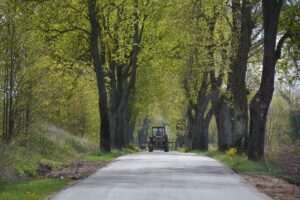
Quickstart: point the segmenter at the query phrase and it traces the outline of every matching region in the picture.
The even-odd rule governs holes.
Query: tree
[[[129,99],[134,95],[136,81],[136,77],[138,65],[138,58],[141,48],[141,44],[146,20],[149,14],[147,10],[149,2],[145,2],[144,4],[141,4],[136,0],[127,5],[126,6],[125,2],[108,4],[106,15],[102,15],[102,19],[105,33],[109,39],[105,41],[105,46],[108,48],[106,52],[108,60],[107,59],[109,77],[110,111],[110,128],[113,146],[120,149],[127,146],[129,142],[129,122],[131,111]],[[131,13],[130,9],[134,10]]]
[[[97,19],[98,13],[96,2],[96,0],[88,0],[89,19],[91,28],[90,37],[90,45],[92,56],[93,63],[97,79],[97,83],[99,95],[99,110],[101,122],[100,133],[100,149],[106,152],[110,152],[111,148],[110,133],[109,110],[108,99],[105,82],[104,67],[106,57],[105,56],[105,47],[103,41],[103,34],[101,30],[101,27]],[[100,43],[100,49],[98,44]]]
[[[191,46],[189,48],[189,56],[187,64],[187,69],[186,76],[183,81],[187,100],[188,98],[187,119],[188,143],[187,145],[189,149],[208,149],[208,131],[209,125],[216,108],[216,99],[218,99],[224,71],[224,67],[221,63],[224,45],[222,45],[220,41],[225,38],[225,33],[219,35],[217,31],[222,27],[222,16],[224,9],[222,2],[216,1],[208,3],[204,6],[203,1],[192,1],[193,16],[191,16],[192,23],[194,26],[190,27],[191,36],[192,34],[195,39],[191,42]]]
[[[227,51],[231,52],[225,61],[229,67],[226,92],[221,95],[217,103],[216,115],[216,119],[219,136],[218,145],[220,150],[224,151],[231,147],[235,147],[242,151],[246,151],[246,142],[248,130],[248,104],[247,96],[248,92],[246,86],[246,74],[251,43],[251,38],[254,27],[254,16],[256,11],[252,11],[256,3],[246,0],[242,1],[232,1],[231,9],[229,12],[231,15],[231,21],[229,21],[229,25],[231,28],[230,32],[231,36],[230,46]]]
[[[280,57],[281,53],[281,49],[285,40],[290,36],[288,32],[284,34],[276,46],[276,41],[280,14],[283,2],[283,0],[263,0],[262,4],[263,6],[263,16],[264,38],[263,70],[262,72],[261,81],[259,89],[251,101],[250,106],[250,125],[249,134],[248,155],[249,159],[253,160],[257,160],[263,158],[264,154],[264,145],[265,137],[266,121],[269,108],[272,98],[274,90],[275,70],[276,65],[277,61]]]
[[[124,148],[128,143],[128,134],[130,114],[130,98],[132,98],[135,87],[135,82],[138,65],[138,57],[141,47],[142,37],[144,30],[146,19],[152,11],[153,6],[148,9],[149,2],[143,2],[136,0],[130,0],[126,1],[105,1],[101,2],[95,1],[85,1],[81,4],[72,1],[64,2],[58,1],[41,3],[49,14],[41,23],[44,31],[49,39],[53,53],[53,57],[60,63],[74,67],[74,63],[79,63],[86,66],[90,64],[90,60],[86,58],[90,55],[96,76],[99,95],[99,104],[101,127],[100,133],[101,141],[101,149],[105,151],[109,151],[108,144],[118,148]],[[57,15],[53,16],[53,11],[48,7],[57,7]],[[72,39],[78,40],[78,45],[73,46]],[[62,12],[69,13],[64,17]],[[68,46],[62,47],[63,42]],[[73,49],[67,47],[72,45]]]
[[[27,42],[33,37],[33,32],[29,30],[29,26],[24,25],[30,21],[31,8],[22,2],[14,1],[4,1],[1,6],[0,15],[1,15],[0,26],[1,31],[0,36],[1,43],[0,54],[1,78],[2,84],[0,85],[2,93],[2,128],[3,138],[6,142],[10,142],[16,135],[17,131],[26,129],[29,125],[31,116],[30,114],[31,106],[30,102],[23,100],[30,96],[31,91],[30,87],[25,86],[26,80],[24,76],[25,71],[32,66],[29,65],[36,62],[36,58],[31,50],[32,46]],[[30,53],[31,57],[28,56]]]
[[[248,106],[246,82],[246,75],[249,53],[251,45],[251,40],[252,32],[254,27],[254,23],[251,15],[254,4],[248,0],[243,0],[242,2],[238,1],[232,1],[232,12],[233,16],[232,29],[232,53],[229,76],[229,86],[231,91],[233,104],[232,106],[233,118],[233,123],[234,145],[236,147],[241,151],[247,149],[246,144],[248,129]]]

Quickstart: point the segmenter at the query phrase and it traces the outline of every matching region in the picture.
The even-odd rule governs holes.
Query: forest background
[[[300,4],[298,0],[273,1],[178,0],[100,0],[0,0],[0,7],[0,114],[1,118],[0,123],[0,177],[4,180],[14,179],[16,176],[35,175],[40,164],[57,165],[76,159],[82,155],[99,149],[106,151],[134,146],[143,148],[143,144],[151,132],[151,126],[167,125],[170,141],[174,141],[177,147],[186,151],[216,149],[223,151],[234,150],[252,160],[264,160],[298,175],[300,164],[300,89],[299,84],[300,34]]]

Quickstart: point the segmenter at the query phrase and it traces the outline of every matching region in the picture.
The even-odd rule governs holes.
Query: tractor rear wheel
[[[153,147],[149,147],[149,152],[153,152]]]

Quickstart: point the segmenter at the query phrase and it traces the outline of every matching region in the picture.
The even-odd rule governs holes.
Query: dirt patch
[[[242,175],[247,182],[254,186],[260,191],[266,194],[275,200],[299,200],[300,198],[300,187],[296,185],[291,184],[281,179],[273,177],[267,176],[252,176]]]
[[[78,183],[82,180],[92,175],[98,171],[101,168],[105,167],[109,162],[110,161],[94,161],[92,162],[79,162],[67,165],[61,166],[60,168],[54,169],[51,166],[47,165],[40,165],[39,172],[39,176],[45,178],[45,177],[50,178],[68,178],[72,180],[67,187],[63,188],[65,189],[72,186],[73,185]],[[45,200],[49,200],[53,198],[59,191],[58,192],[51,195],[46,198],[45,199]]]
[[[74,180],[78,180],[83,179],[93,174],[98,170],[108,164],[108,161],[96,161],[94,162],[79,162],[67,165],[61,166],[60,168],[56,169],[52,169],[52,167],[50,166],[44,165],[40,165],[39,172],[39,173],[41,177],[54,178],[68,178]]]

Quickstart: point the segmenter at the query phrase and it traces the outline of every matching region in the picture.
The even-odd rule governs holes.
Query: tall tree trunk
[[[122,99],[123,94],[125,89],[124,86],[125,81],[123,79],[123,70],[124,66],[123,65],[119,65],[116,63],[112,63],[117,67],[114,67],[110,70],[113,70],[114,78],[110,81],[115,81],[115,91],[114,98],[116,99],[111,99],[114,101],[115,105],[113,105],[113,109],[109,110],[115,117],[116,122],[115,123],[115,127],[113,127],[114,131],[114,139],[113,144],[114,142],[114,147],[118,149],[122,149],[123,145],[122,143],[123,131],[122,133],[123,125],[122,113],[121,102],[125,99]]]
[[[2,129],[3,133],[3,140],[7,142],[8,142],[8,132],[7,128],[8,128],[7,124],[8,114],[7,110],[8,106],[7,102],[8,100],[7,94],[8,88],[8,68],[6,65],[4,73],[4,80],[3,97],[3,128],[2,126],[3,130]]]
[[[242,151],[246,150],[246,140],[248,133],[248,109],[246,81],[246,76],[248,56],[250,50],[251,44],[251,37],[254,26],[251,17],[251,11],[253,6],[249,0],[243,0],[242,2],[238,0],[234,0],[232,8],[233,18],[233,23],[232,27],[233,39],[232,43],[233,49],[233,54],[231,66],[231,72],[229,75],[231,80],[230,87],[233,98],[233,126],[233,130],[235,138],[235,146],[238,150]]]
[[[281,50],[284,40],[289,36],[286,34],[280,39],[276,49],[276,43],[277,31],[279,22],[279,18],[282,5],[282,0],[263,0],[263,16],[264,38],[264,47],[263,64],[263,68],[260,87],[256,94],[252,100],[250,106],[250,126],[249,135],[248,154],[248,158],[252,160],[257,160],[263,158],[264,154],[265,131],[266,127],[266,121],[269,108],[272,98],[274,90],[275,70],[276,63],[280,55]]]
[[[201,97],[199,102],[196,105],[190,101],[190,102],[187,114],[188,126],[188,134],[187,143],[186,145],[189,150],[207,150],[209,141],[208,140],[208,133],[209,125],[213,115],[214,111],[214,107],[212,107],[206,112],[208,106],[211,99],[216,98],[218,93],[215,91],[209,92],[209,94],[205,94],[206,89],[205,88],[205,92],[204,89],[200,91],[204,96]],[[207,83],[203,83],[201,84],[205,84]]]
[[[7,30],[7,34],[8,38],[7,37],[8,44],[7,51],[6,51],[8,58],[7,62],[7,66],[5,67],[5,71],[4,98],[4,109],[3,130],[4,137],[6,141],[6,142],[10,142],[12,138],[14,133],[15,123],[15,115],[14,110],[15,112],[14,99],[15,79],[15,75],[17,71],[16,68],[16,51],[15,47],[16,33],[15,21],[16,3],[14,0],[13,3],[12,17],[8,16]]]
[[[117,66],[116,62],[111,60],[111,55],[109,55],[110,70],[111,74],[110,79],[110,94],[109,113],[110,129],[111,145],[114,149],[115,147],[115,139],[116,131],[117,105],[118,98],[117,95],[117,90],[118,84],[116,76],[116,70]]]
[[[97,18],[98,13],[97,11],[96,0],[88,0],[89,16],[89,20],[91,28],[90,39],[90,45],[95,73],[96,73],[98,91],[99,93],[99,108],[101,124],[100,127],[100,148],[102,151],[109,152],[111,151],[110,130],[109,112],[108,103],[107,93],[106,89],[104,72],[105,56],[105,50],[103,42],[101,39],[103,37],[100,25]],[[99,50],[99,37],[100,37],[101,53]]]
[[[217,99],[219,93],[218,84],[219,80],[216,79],[214,72],[210,71],[205,71],[202,75],[201,84],[199,90],[195,92],[197,92],[197,101],[194,103],[192,99],[190,99],[190,92],[188,80],[189,78],[188,76],[185,81],[184,82],[184,86],[186,94],[189,99],[189,104],[187,112],[187,124],[188,130],[187,143],[186,145],[189,150],[208,150],[208,132],[209,124],[213,115],[214,111],[214,106],[215,104],[213,98]],[[192,53],[188,66],[190,68],[193,64],[193,55]],[[213,67],[213,55],[214,54],[210,53],[212,64],[211,62],[211,67]],[[209,86],[209,74],[210,76],[210,81],[213,86],[210,90]],[[192,75],[192,70],[190,70],[188,75],[189,76]],[[213,107],[209,108],[209,103],[212,102],[212,106]]]
[[[9,70],[10,75],[9,80],[9,102],[8,119],[8,133],[9,137],[8,137],[11,142],[12,137],[13,139],[15,121],[14,116],[14,100],[13,102],[14,96],[13,97],[14,89],[14,72],[15,74],[14,66],[15,62],[13,61],[15,60],[14,55],[14,41],[13,43],[14,38],[12,38],[11,56],[10,71]],[[13,32],[14,34],[14,29]],[[13,35],[12,37],[14,37]]]

